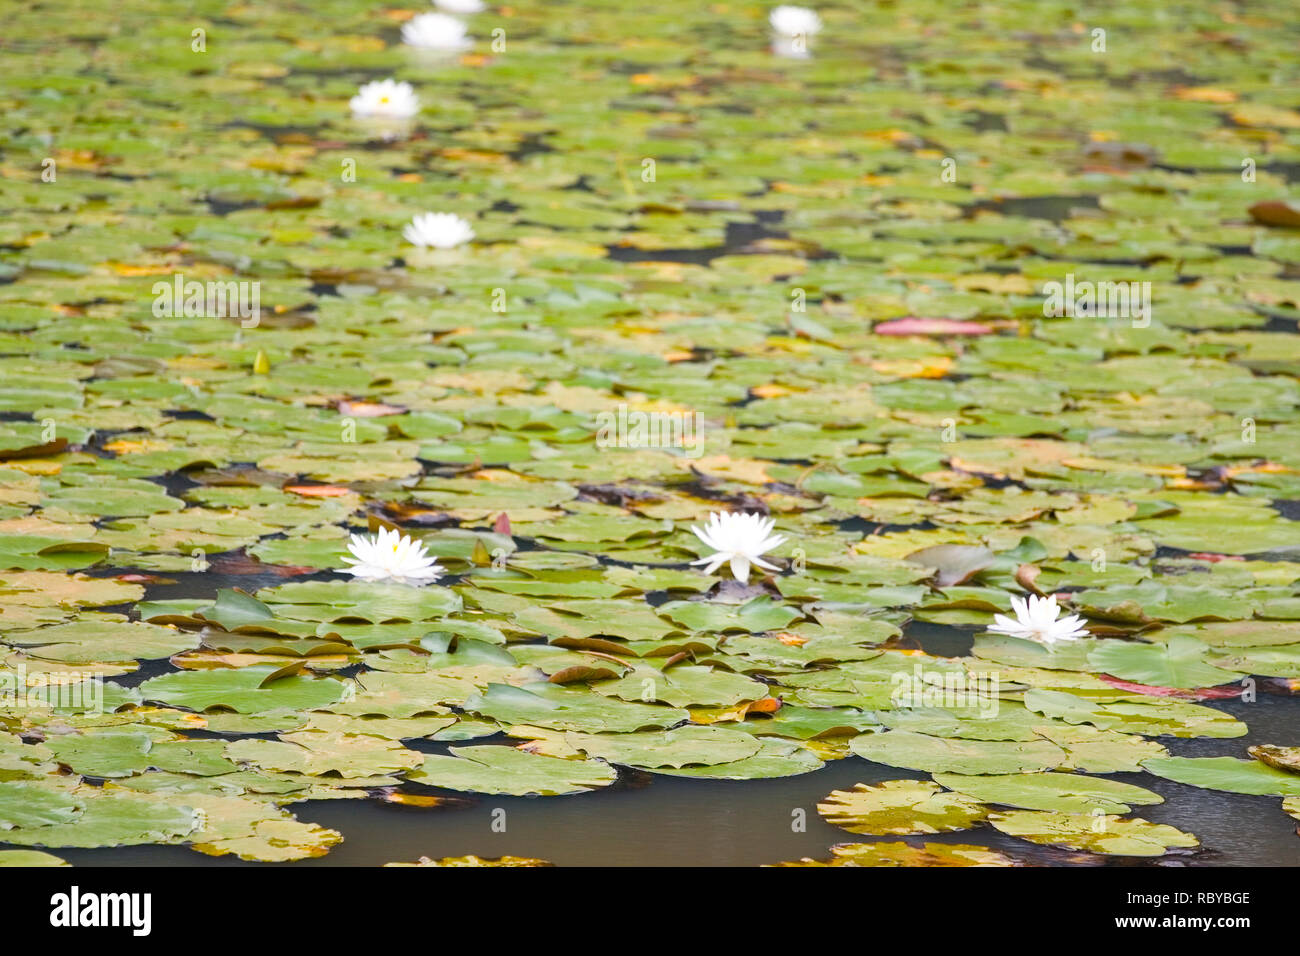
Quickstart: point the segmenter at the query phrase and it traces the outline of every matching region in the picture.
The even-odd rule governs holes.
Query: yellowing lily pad
[[[1197,838],[1172,826],[1100,813],[1072,813],[1026,810],[1018,810],[991,814],[988,822],[1003,833],[1035,843],[1060,846],[1110,855],[1137,856],[1162,856],[1172,848],[1192,848],[1199,845]]]
[[[852,791],[835,790],[818,805],[818,811],[828,822],[854,833],[875,835],[930,834],[967,829],[984,819],[986,811],[976,800],[943,790],[937,785],[923,781],[896,780],[873,786],[858,783]]]

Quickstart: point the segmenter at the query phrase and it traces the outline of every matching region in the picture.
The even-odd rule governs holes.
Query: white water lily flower
[[[785,37],[810,37],[820,32],[823,23],[816,12],[808,8],[790,5],[781,5],[772,10],[769,17],[769,22],[775,33]]]
[[[434,557],[428,555],[425,545],[395,530],[381,529],[375,537],[353,534],[350,539],[349,550],[354,558],[342,558],[350,567],[341,570],[362,579],[373,580],[389,580],[418,585],[429,583],[437,579],[444,572]]]
[[[1045,598],[1030,595],[1027,600],[1012,595],[1011,602],[1016,615],[1014,620],[1004,615],[995,615],[995,624],[989,627],[989,631],[1018,638],[1042,642],[1050,645],[1059,641],[1066,641],[1088,636],[1088,631],[1082,624],[1082,618],[1075,614],[1057,620],[1061,610],[1054,596]]]
[[[465,23],[451,16],[441,13],[427,13],[416,16],[404,25],[401,32],[403,42],[411,46],[423,49],[450,51],[465,49],[472,45],[472,40],[468,37]]]
[[[454,14],[469,15],[482,12],[486,7],[482,0],[433,0],[434,5],[440,9]]]
[[[441,249],[449,249],[474,239],[475,233],[469,222],[456,214],[448,213],[426,213],[417,215],[403,230],[403,237],[409,242],[419,247],[429,247]]]
[[[420,107],[419,100],[411,84],[389,79],[364,84],[360,87],[357,94],[350,99],[350,107],[354,115],[397,119],[406,119],[418,114]]]
[[[740,583],[747,583],[751,563],[766,570],[777,571],[778,567],[762,560],[763,554],[777,547],[787,539],[782,535],[771,535],[775,521],[758,514],[715,512],[709,515],[708,524],[704,531],[694,525],[691,529],[702,542],[717,553],[692,561],[692,565],[705,565],[705,573],[712,573],[728,561],[733,575]]]

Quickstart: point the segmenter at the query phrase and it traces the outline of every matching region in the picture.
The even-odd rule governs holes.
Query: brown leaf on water
[[[413,502],[391,502],[383,504],[381,509],[385,515],[403,524],[412,524],[423,527],[448,527],[458,525],[457,519],[439,510]]]
[[[1249,207],[1248,212],[1254,220],[1268,226],[1300,228],[1300,203],[1289,200],[1274,199],[1258,202]]]

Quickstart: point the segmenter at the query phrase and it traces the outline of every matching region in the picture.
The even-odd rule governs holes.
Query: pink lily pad
[[[993,329],[981,323],[941,318],[906,317],[878,323],[872,329],[875,334],[897,336],[928,335],[984,335],[992,333]]]

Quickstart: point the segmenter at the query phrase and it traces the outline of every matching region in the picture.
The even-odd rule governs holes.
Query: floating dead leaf
[[[422,857],[415,863],[396,862],[383,864],[386,867],[545,867],[554,866],[550,862],[538,859],[507,856],[495,858],[484,858],[471,855],[462,857],[452,857],[437,859]]]

